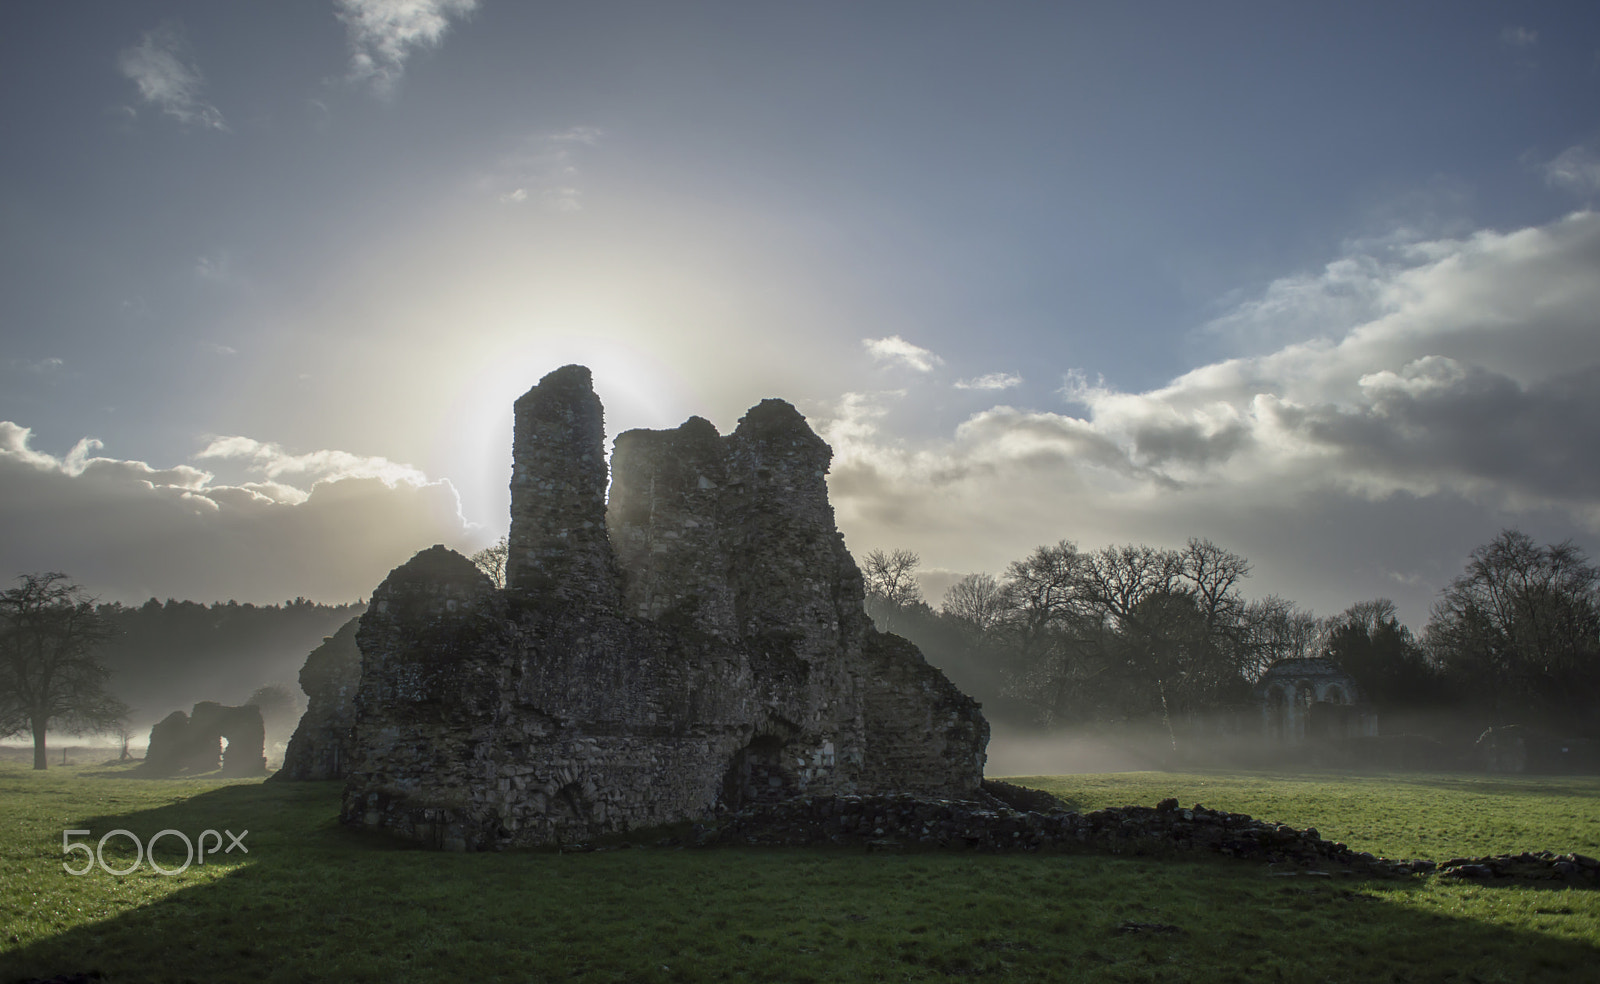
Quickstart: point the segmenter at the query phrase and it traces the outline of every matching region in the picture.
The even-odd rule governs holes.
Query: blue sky
[[[1469,550],[1509,524],[1595,549],[1600,513],[1595,462],[1600,335],[1600,9],[1591,4],[510,3],[505,0],[342,0],[338,2],[29,4],[9,13],[0,66],[7,151],[0,159],[0,517],[6,570],[65,569],[108,597],[356,598],[423,545],[481,546],[505,527],[510,401],[552,367],[578,360],[593,367],[612,433],[705,415],[726,432],[761,397],[789,398],[835,446],[834,499],[850,547],[906,546],[922,553],[934,601],[947,576],[990,569],[1064,536],[1086,547],[1207,537],[1254,560],[1253,594],[1279,593],[1329,613],[1363,597],[1392,596],[1414,626]]]

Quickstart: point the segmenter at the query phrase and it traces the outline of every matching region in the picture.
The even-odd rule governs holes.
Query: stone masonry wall
[[[359,617],[347,622],[309,654],[299,674],[299,684],[308,697],[308,705],[286,749],[283,766],[272,778],[276,780],[331,780],[344,778],[352,749],[356,692],[361,680],[361,653],[356,641]]]
[[[905,792],[961,799],[977,795],[989,729],[978,708],[903,640],[873,631],[862,609],[863,584],[835,526],[824,483],[831,452],[790,405],[771,399],[752,409],[727,438],[698,417],[673,431],[631,431],[617,438],[609,512],[595,512],[606,487],[599,403],[581,366],[553,372],[518,402],[509,583],[501,592],[459,554],[434,546],[394,571],[375,592],[357,637],[363,655],[354,742],[342,816],[346,822],[452,850],[566,843],[812,794],[851,795]]]
[[[507,588],[524,595],[536,593],[563,600],[607,606],[614,603],[618,580],[606,528],[607,467],[605,463],[603,409],[592,389],[590,370],[581,366],[566,366],[547,375],[515,404],[511,520],[507,566]]]

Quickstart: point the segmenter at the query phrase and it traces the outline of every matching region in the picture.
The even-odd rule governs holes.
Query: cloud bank
[[[188,463],[161,469],[140,461],[100,456],[101,442],[85,438],[61,457],[31,448],[30,429],[0,420],[0,522],[9,532],[4,548],[5,574],[61,569],[107,600],[137,601],[151,596],[268,602],[301,596],[332,602],[366,597],[388,572],[418,550],[440,541],[461,548],[469,539],[453,486],[398,463],[333,450],[293,455],[276,446],[240,437],[217,438],[195,459],[243,464],[256,480],[225,485],[212,472]]]
[[[1132,530],[1253,540],[1270,556],[1273,536],[1308,548],[1331,537],[1286,527],[1310,509],[1357,518],[1371,528],[1330,533],[1390,553],[1395,582],[1405,581],[1401,555],[1375,541],[1406,538],[1396,527],[1417,502],[1485,527],[1459,531],[1468,547],[1495,534],[1498,523],[1553,517],[1600,532],[1600,306],[1600,214],[1586,210],[1541,227],[1397,244],[1341,258],[1319,271],[1277,281],[1210,327],[1259,352],[1203,365],[1149,392],[1128,392],[1069,373],[1059,395],[1078,412],[995,406],[972,415],[941,440],[910,446],[877,430],[874,417],[847,399],[822,426],[836,453],[832,480],[843,523],[871,532],[859,549],[894,541],[936,556],[949,528],[989,532],[998,541],[1044,542],[1065,534],[1093,544],[1142,536]],[[921,364],[931,368],[938,356],[916,349]],[[1456,573],[1445,559],[1439,578]]]

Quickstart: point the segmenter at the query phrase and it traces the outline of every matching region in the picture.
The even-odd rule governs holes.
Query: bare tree
[[[47,769],[46,732],[51,725],[76,734],[109,729],[130,710],[105,690],[109,671],[94,658],[94,647],[109,636],[109,630],[96,613],[92,601],[61,572],[19,575],[20,586],[0,593],[0,737],[30,731],[34,742],[34,769]]]
[[[988,632],[997,626],[1006,613],[1006,602],[1004,590],[995,577],[986,573],[968,574],[948,589],[941,604],[941,611],[947,615],[965,622],[978,632]]]
[[[1208,629],[1216,629],[1235,617],[1240,608],[1239,584],[1250,575],[1250,564],[1245,558],[1224,549],[1207,540],[1191,538],[1179,555],[1181,576],[1191,584],[1197,606],[1206,619]]]
[[[1504,712],[1536,713],[1555,709],[1576,719],[1592,716],[1600,678],[1600,572],[1571,541],[1543,546],[1519,530],[1509,529],[1472,552],[1466,570],[1449,584],[1434,607],[1423,639],[1433,661],[1473,695]]]
[[[1085,555],[1080,554],[1072,541],[1062,540],[1052,546],[1041,546],[1026,558],[1008,565],[1004,587],[1006,607],[1005,627],[1015,639],[1023,659],[1030,662],[1042,655],[1057,641],[1052,635],[1090,611],[1082,590]]]
[[[1102,622],[1082,593],[1083,569],[1087,559],[1071,540],[1062,540],[1053,545],[1041,546],[1026,558],[1008,565],[1003,588],[1004,611],[997,627],[1009,658],[1001,669],[1010,677],[1005,688],[1010,696],[1021,698],[1037,708],[1047,726],[1069,716],[1069,708],[1077,702],[1085,682],[1101,672],[1104,664],[1099,658]]]
[[[1183,556],[1174,551],[1130,544],[1119,547],[1107,547],[1088,556],[1081,568],[1081,590],[1086,600],[1112,618],[1123,629],[1140,629],[1139,607],[1154,595],[1179,593],[1180,581],[1184,573]]]
[[[119,761],[125,762],[131,759],[130,744],[135,732],[130,723],[125,720],[120,720],[111,728],[111,732],[117,737],[120,747]]]
[[[866,557],[863,570],[866,592],[865,604],[868,613],[883,631],[894,631],[900,614],[904,608],[921,601],[921,591],[915,577],[915,570],[921,564],[919,555],[909,550],[897,549],[887,553],[880,549],[871,551]]]
[[[1270,595],[1245,606],[1242,614],[1243,640],[1241,669],[1248,678],[1255,679],[1277,660],[1316,656],[1323,646],[1323,626],[1311,611],[1299,608],[1294,602],[1275,595]]]
[[[506,581],[506,575],[509,553],[509,543],[508,534],[503,534],[496,543],[473,554],[469,559],[492,580],[497,588],[504,588]]]

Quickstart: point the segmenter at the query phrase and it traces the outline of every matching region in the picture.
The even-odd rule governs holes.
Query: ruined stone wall
[[[141,774],[172,775],[182,773],[204,773],[219,769],[226,776],[256,776],[266,771],[264,723],[256,705],[226,706],[209,700],[195,704],[190,715],[177,710],[152,728],[144,763],[140,767]]]
[[[606,528],[607,469],[604,457],[603,407],[592,389],[590,370],[581,366],[566,366],[547,375],[515,403],[511,520],[507,566],[507,587],[523,595],[539,594],[571,603],[610,605],[616,601],[617,576]]]
[[[964,783],[974,772],[981,777],[990,729],[974,701],[928,663],[914,645],[901,637],[871,632],[866,643],[867,671],[863,678],[866,758],[862,787],[939,798],[961,798],[970,792]]]
[[[308,705],[286,749],[282,767],[272,778],[278,780],[331,780],[344,778],[352,750],[356,692],[361,680],[361,653],[355,639],[360,620],[358,616],[350,620],[309,654],[299,674],[299,683],[308,700]]]
[[[666,616],[689,619],[709,633],[728,640],[739,636],[727,541],[723,529],[722,502],[728,482],[725,443],[708,421],[694,417],[673,431],[630,430],[616,438],[612,460],[616,477],[607,512],[609,535],[622,573],[625,614],[652,620]]]
[[[842,795],[905,791],[959,798],[977,794],[989,729],[980,712],[908,643],[873,631],[862,609],[863,584],[835,526],[824,482],[831,452],[790,405],[771,399],[752,409],[726,439],[698,417],[673,431],[630,431],[617,439],[609,512],[595,525],[606,477],[600,446],[601,409],[580,366],[553,372],[518,402],[510,576],[500,592],[468,561],[440,546],[420,553],[377,588],[357,636],[362,654],[354,746],[343,811],[345,821],[453,850],[558,843],[707,816],[711,811],[809,794]]]

